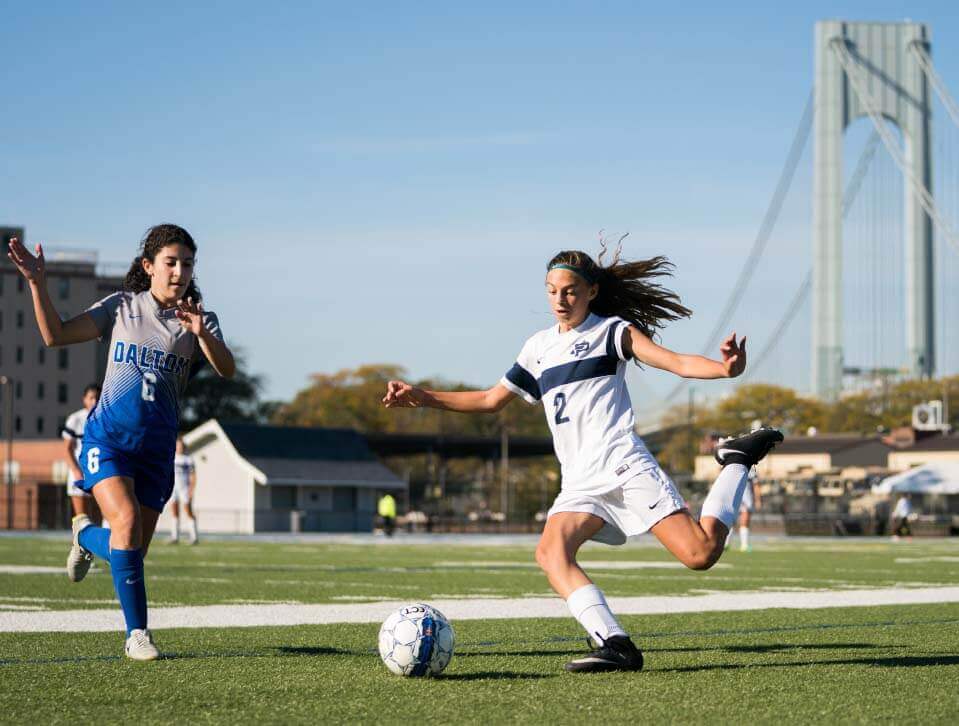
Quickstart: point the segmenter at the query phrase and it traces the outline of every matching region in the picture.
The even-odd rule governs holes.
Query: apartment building
[[[28,285],[4,253],[0,258],[0,376],[6,377],[8,383],[0,387],[0,431],[5,439],[12,432],[15,439],[55,439],[67,415],[79,407],[83,390],[90,382],[100,382],[106,364],[107,344],[97,341],[61,348],[47,348],[43,343],[36,324]],[[46,249],[48,288],[54,304],[63,319],[73,316],[85,309],[94,301],[120,288],[122,284],[122,271],[118,268],[110,269],[100,265],[95,251],[64,249]],[[24,228],[0,227],[0,239],[5,250],[11,236],[26,239]],[[13,415],[10,421],[9,398],[13,396]]]

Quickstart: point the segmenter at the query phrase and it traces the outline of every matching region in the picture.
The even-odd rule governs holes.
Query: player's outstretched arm
[[[677,353],[657,344],[633,326],[628,326],[623,339],[624,351],[638,360],[653,367],[668,371],[685,378],[710,379],[738,377],[746,367],[745,336],[738,343],[734,332],[723,342],[720,349],[722,360],[713,360],[703,356]]]
[[[48,346],[60,346],[83,342],[97,338],[100,334],[92,317],[86,312],[66,321],[62,321],[51,300],[47,289],[45,263],[42,245],[36,244],[34,255],[16,238],[12,238],[9,244],[8,257],[29,283],[36,318],[43,341]]]
[[[427,407],[458,412],[494,413],[500,410],[515,398],[514,394],[499,383],[486,390],[449,392],[431,391],[415,387],[402,381],[393,380],[388,383],[387,392],[382,401],[386,408],[406,408]]]

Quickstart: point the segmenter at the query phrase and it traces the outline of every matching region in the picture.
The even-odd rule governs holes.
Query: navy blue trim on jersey
[[[536,401],[540,400],[541,394],[537,381],[529,372],[518,363],[515,363],[504,376],[511,383],[524,391]]]
[[[616,375],[618,359],[605,356],[598,356],[579,360],[544,370],[539,381],[539,387],[543,394],[554,388],[566,384],[600,377]]]
[[[616,340],[615,336],[620,329],[621,322],[617,321],[610,326],[608,330],[606,342],[606,355],[610,357],[618,359],[619,358],[616,347]]]
[[[436,626],[435,621],[431,615],[427,613],[422,620],[420,628],[422,633],[420,641],[420,646],[417,656],[417,663],[411,671],[411,675],[415,677],[425,675],[429,668],[431,662],[435,641],[435,630]]]

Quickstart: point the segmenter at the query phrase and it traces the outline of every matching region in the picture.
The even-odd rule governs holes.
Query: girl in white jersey
[[[604,596],[575,561],[579,548],[589,539],[616,545],[625,543],[627,537],[650,531],[687,567],[706,570],[718,560],[739,508],[748,472],[783,436],[770,428],[726,441],[716,452],[723,469],[706,498],[699,521],[690,515],[680,494],[635,433],[632,409],[625,383],[626,361],[632,360],[688,378],[712,379],[739,376],[746,364],[745,337],[738,343],[734,333],[721,344],[721,360],[672,352],[653,341],[656,331],[666,322],[691,315],[675,294],[656,284],[655,278],[670,274],[671,265],[663,256],[639,262],[620,262],[617,254],[611,264],[603,267],[582,251],[562,251],[549,262],[546,279],[547,298],[558,324],[533,335],[524,345],[516,362],[499,383],[486,390],[462,392],[425,391],[401,381],[390,381],[383,402],[388,407],[429,407],[462,412],[497,412],[518,396],[532,404],[542,401],[562,469],[562,487],[550,512],[536,552],[536,560],[580,624],[600,645],[595,652],[566,664],[569,671],[641,670],[644,658],[609,609]]]
[[[69,320],[62,321],[47,291],[45,261],[40,244],[32,255],[18,240],[11,241],[9,257],[29,282],[38,326],[46,346],[61,346],[110,337],[110,348],[102,395],[86,423],[80,462],[84,474],[80,487],[92,494],[111,529],[95,526],[85,514],[73,518],[73,541],[66,568],[69,578],[76,583],[84,578],[94,555],[110,563],[111,576],[126,624],[125,655],[136,660],[156,660],[160,655],[149,630],[144,561],[159,515],[172,492],[175,439],[179,422],[179,395],[186,384],[191,362],[202,355],[221,376],[232,377],[235,367],[233,356],[223,340],[216,315],[202,309],[193,276],[196,245],[189,233],[178,225],[164,224],[150,228],[143,240],[142,253],[133,262],[124,282],[124,290],[110,295]]]

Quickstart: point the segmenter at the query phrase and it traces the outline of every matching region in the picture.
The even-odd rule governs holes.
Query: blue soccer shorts
[[[80,461],[84,474],[83,481],[77,484],[85,491],[91,492],[97,483],[107,478],[121,476],[133,479],[135,495],[140,504],[161,512],[172,494],[174,482],[174,450],[150,452],[125,452],[100,442],[85,438],[81,452]]]

